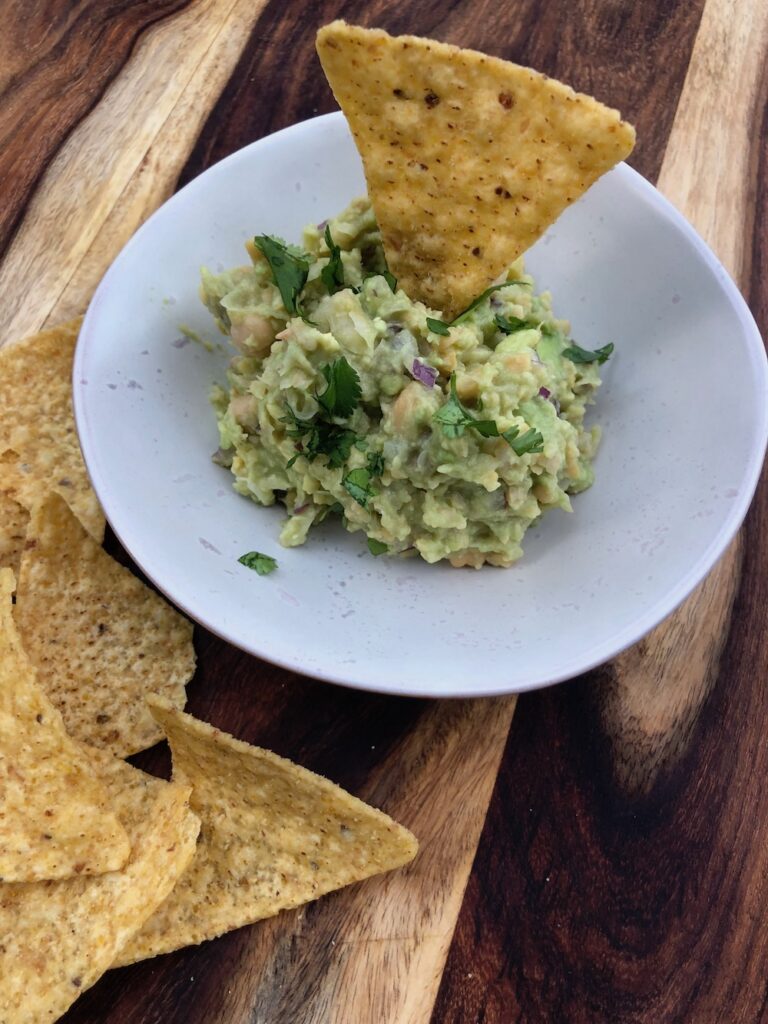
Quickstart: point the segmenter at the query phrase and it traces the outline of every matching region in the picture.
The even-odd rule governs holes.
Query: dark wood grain
[[[69,134],[88,113],[124,65],[143,30],[187,5],[189,0],[30,0],[15,5],[6,1],[0,8],[5,10],[0,45],[0,179],[4,193],[0,207],[0,253],[5,250],[41,176]]]
[[[768,671],[764,615],[768,586],[756,558],[746,561],[720,677],[700,716],[687,756],[659,781],[647,797],[633,797],[614,784],[610,738],[599,729],[600,674],[520,701],[434,1015],[434,1022],[548,1022],[559,1019],[570,1024],[762,1022],[768,1018],[768,997],[764,976],[768,939],[758,907],[768,898],[768,858],[766,854],[768,718],[763,682]],[[764,480],[746,526],[746,550],[764,550],[768,525],[768,480]]]
[[[745,295],[765,340],[768,336],[768,243],[768,74],[763,79],[761,113],[752,140],[752,157],[756,183],[752,234],[747,234],[744,240],[745,251],[748,255],[747,265],[749,269],[746,276],[749,284]]]

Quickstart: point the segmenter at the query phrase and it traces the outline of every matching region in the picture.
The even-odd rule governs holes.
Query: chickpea
[[[521,351],[509,355],[504,358],[504,364],[507,369],[514,373],[521,373],[530,370],[531,364],[531,359],[529,351]]]
[[[266,353],[270,348],[275,338],[275,330],[270,319],[255,313],[250,313],[232,320],[231,329],[231,338],[234,345],[246,355],[260,355]]]
[[[476,549],[466,549],[450,556],[449,561],[453,567],[458,568],[469,567],[479,569],[485,563],[485,555]]]
[[[395,401],[392,408],[392,420],[395,430],[401,434],[407,433],[410,427],[414,425],[417,413],[423,404],[425,393],[424,386],[414,380],[402,390]]]
[[[469,376],[457,377],[456,387],[457,385],[457,393],[460,399],[465,402],[471,402],[475,400],[479,397],[479,386],[478,381]]]
[[[258,416],[258,405],[255,397],[249,394],[243,395],[235,395],[230,399],[229,410],[233,418],[246,432],[253,433],[257,431],[259,425]]]

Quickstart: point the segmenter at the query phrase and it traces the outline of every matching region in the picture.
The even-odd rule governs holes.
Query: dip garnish
[[[262,576],[270,574],[276,569],[278,564],[276,560],[272,557],[257,551],[252,551],[244,554],[238,558],[238,562],[246,567],[255,571],[258,575]]]
[[[321,279],[330,295],[345,287],[344,270],[339,246],[335,244],[332,238],[329,225],[326,224],[324,238],[330,253],[330,259],[326,266],[321,269]]]
[[[614,350],[614,344],[610,343],[600,348],[593,351],[587,350],[571,341],[570,345],[562,351],[562,356],[576,363],[582,364],[594,362],[601,364],[606,362]]]
[[[254,242],[267,261],[275,284],[278,288],[286,310],[293,315],[302,315],[298,302],[299,296],[307,280],[310,262],[305,255],[300,254],[277,238],[266,236],[255,236]]]

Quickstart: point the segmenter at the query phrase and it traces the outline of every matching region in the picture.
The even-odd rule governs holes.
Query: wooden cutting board
[[[431,703],[353,693],[300,678],[253,659],[198,629],[199,671],[189,691],[192,713],[320,771],[398,817],[419,835],[423,849],[413,867],[334,895],[317,904],[186,951],[109,974],[68,1013],[66,1021],[304,1024],[424,1024],[432,1022],[756,1022],[768,1019],[765,979],[768,945],[761,918],[768,907],[768,767],[763,610],[767,602],[766,486],[762,485],[741,537],[696,594],[656,632],[608,666],[566,686],[521,698],[514,722],[515,699]],[[768,7],[762,1],[558,0],[326,3],[311,8],[296,0],[128,0],[32,3],[6,0],[0,55],[0,243],[0,343],[81,312],[108,263],[147,215],[180,185],[237,147],[334,105],[312,51],[315,28],[335,17],[440,38],[530,64],[616,105],[637,125],[640,140],[632,161],[692,219],[740,283],[763,327],[768,323],[766,200],[766,78]],[[137,759],[153,771],[166,767],[161,750]],[[727,410],[713,410],[713,428],[724,428]]]

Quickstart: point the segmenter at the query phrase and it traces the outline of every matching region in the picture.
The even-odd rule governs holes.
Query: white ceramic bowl
[[[223,380],[228,353],[182,342],[180,323],[216,340],[214,326],[196,296],[201,265],[219,269],[247,261],[242,244],[255,233],[272,233],[297,241],[304,224],[336,213],[365,189],[360,162],[342,115],[332,114],[293,126],[235,153],[194,180],[156,212],[121,252],[95,294],[82,328],[74,369],[75,409],[83,451],[95,488],[111,525],[135,560],[169,598],[203,625],[245,650],[307,675],[381,692],[426,696],[473,696],[523,691],[565,679],[607,660],[660,623],[707,573],[739,527],[752,497],[766,446],[768,395],[765,354],[754,320],[724,269],[688,224],[643,178],[623,164],[608,174],[565,214],[528,255],[538,287],[552,289],[557,314],[571,319],[575,338],[587,348],[616,343],[593,418],[605,427],[594,488],[574,499],[574,515],[552,512],[525,538],[525,558],[511,569],[456,570],[444,565],[369,556],[364,539],[330,523],[312,533],[305,547],[283,551],[277,542],[283,511],[261,508],[232,492],[229,473],[210,462],[218,440],[207,394],[213,380]],[[238,564],[237,557],[253,548],[277,556],[280,570],[264,578]]]

